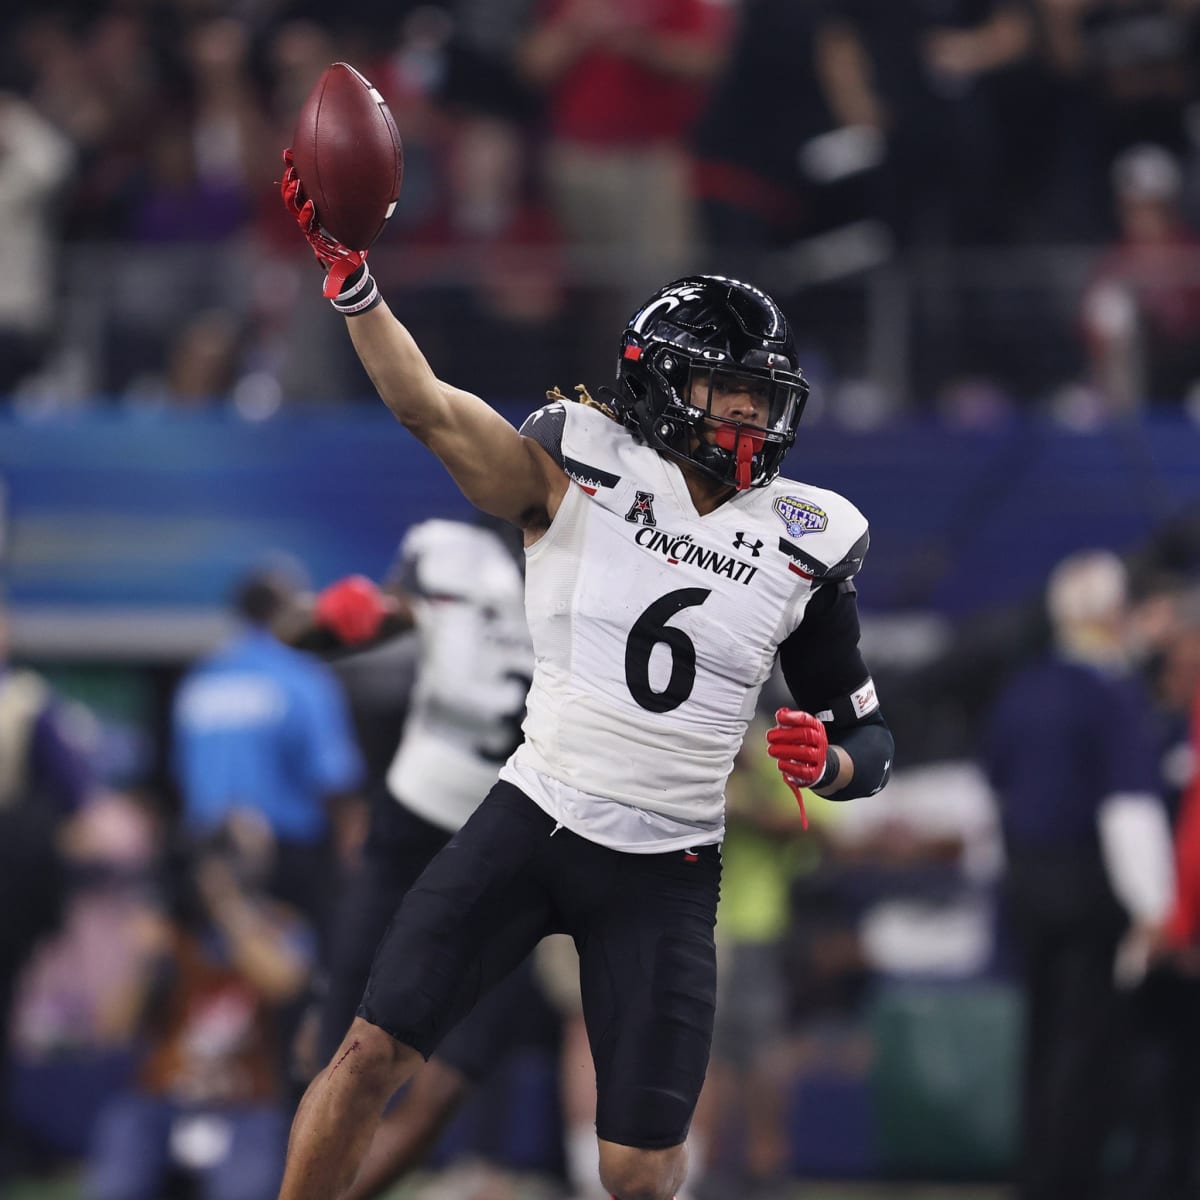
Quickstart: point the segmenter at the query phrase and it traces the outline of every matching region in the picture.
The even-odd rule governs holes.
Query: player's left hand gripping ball
[[[328,272],[323,291],[324,297],[332,299],[339,294],[348,277],[364,263],[367,252],[353,250],[334,239],[322,228],[313,201],[306,196],[295,167],[293,151],[289,148],[282,151],[285,170],[281,184],[281,195],[285,206],[296,221],[318,260]]]
[[[776,713],[777,724],[767,732],[768,752],[775,760],[784,778],[795,794],[807,829],[807,820],[800,789],[820,785],[837,767],[837,761],[830,752],[825,726],[818,718],[804,711],[781,708]]]

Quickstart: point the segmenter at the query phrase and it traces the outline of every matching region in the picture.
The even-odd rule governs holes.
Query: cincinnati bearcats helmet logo
[[[657,523],[655,517],[652,504],[654,497],[652,493],[637,490],[634,502],[625,517],[626,521],[632,523],[641,523],[646,526],[655,527]]]
[[[674,285],[664,290],[654,298],[632,318],[629,328],[642,335],[650,317],[661,310],[665,316],[675,310],[684,301],[690,302],[700,299],[704,294],[704,290],[694,283]]]

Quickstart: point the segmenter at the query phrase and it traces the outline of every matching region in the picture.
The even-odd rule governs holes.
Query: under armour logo
[[[734,548],[745,549],[749,549],[753,557],[759,557],[764,543],[760,540],[756,539],[752,542],[747,540],[744,531],[738,531],[733,543]]]
[[[656,527],[656,522],[652,505],[654,497],[652,492],[637,491],[632,505],[625,517],[626,522],[639,523],[649,527]]]

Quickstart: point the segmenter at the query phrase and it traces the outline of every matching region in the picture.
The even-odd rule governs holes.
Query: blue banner
[[[150,610],[220,606],[235,578],[270,551],[288,551],[304,563],[318,586],[350,571],[379,576],[408,525],[434,515],[469,515],[469,509],[440,463],[381,409],[292,411],[253,425],[226,413],[141,417],[106,411],[36,423],[0,417],[0,476],[7,491],[6,590],[13,609],[66,608]],[[991,433],[950,431],[928,423],[855,435],[822,425],[803,430],[785,473],[848,495],[872,521],[872,546],[859,589],[864,608],[880,611],[930,609],[952,615],[1024,598],[1040,587],[1050,566],[1066,552],[1086,545],[1128,550],[1200,498],[1200,431],[1182,421],[1123,426],[1084,435],[1025,420]],[[519,422],[524,410],[505,414]]]

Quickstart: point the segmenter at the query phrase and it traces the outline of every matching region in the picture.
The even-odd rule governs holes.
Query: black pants
[[[339,899],[329,960],[327,993],[320,1014],[320,1062],[332,1057],[357,1011],[369,978],[377,947],[405,896],[430,862],[450,839],[451,834],[400,805],[382,785],[371,798],[371,824],[361,866]],[[438,1057],[474,1083],[481,1081],[510,1049],[529,1013],[542,1008],[530,964],[526,962],[460,1021],[438,1046]]]
[[[517,788],[501,781],[410,889],[379,948],[359,1013],[428,1057],[457,1022],[550,932],[570,933],[579,951],[584,1015],[597,1076],[597,1133],[601,1139],[644,1149],[670,1148],[684,1141],[706,1070],[715,1008],[716,973],[713,934],[721,868],[718,846],[655,854],[631,854],[608,849],[563,829]]]
[[[1007,887],[1008,910],[1022,966],[1027,1000],[1027,1021],[1022,1120],[1023,1143],[1019,1182],[1020,1200],[1097,1200],[1102,1188],[1101,1162],[1112,1124],[1121,1072],[1121,999],[1114,985],[1113,966],[1125,919],[1107,884],[1102,864],[1095,853],[1036,854],[1010,847]]]

